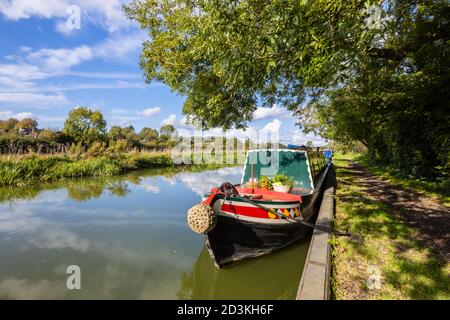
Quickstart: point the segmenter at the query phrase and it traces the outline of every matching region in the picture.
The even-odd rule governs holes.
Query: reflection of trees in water
[[[61,189],[65,188],[70,199],[77,201],[86,201],[95,198],[99,198],[103,193],[106,190],[115,196],[122,197],[126,196],[130,191],[128,186],[128,182],[135,184],[139,184],[140,180],[139,176],[132,176],[128,177],[110,177],[106,178],[68,179],[55,182],[38,184],[30,186],[18,188],[16,187],[4,187],[0,188],[0,203],[2,202],[18,200],[31,200],[37,197],[41,192]]]
[[[90,182],[82,183],[70,184],[66,187],[69,198],[76,201],[84,201],[88,200],[92,198],[99,198],[103,192],[104,186],[96,181],[94,182]]]
[[[139,185],[143,178],[159,176],[170,178],[176,174],[182,172],[198,172],[220,168],[219,166],[199,165],[186,167],[186,166],[163,168],[142,170],[128,173],[124,175],[112,177],[98,177],[82,178],[66,179],[52,182],[48,182],[19,187],[8,186],[0,187],[0,202],[19,200],[31,200],[35,198],[42,192],[66,188],[69,197],[76,201],[85,201],[94,198],[100,198],[105,189],[115,196],[122,197],[126,196],[130,191],[128,187],[128,183]]]
[[[119,197],[123,197],[127,195],[130,191],[128,187],[128,184],[123,181],[119,181],[114,183],[113,183],[108,186],[107,185],[107,190],[112,194]]]
[[[71,183],[66,186],[68,196],[73,200],[80,201],[85,201],[94,198],[99,198],[103,194],[104,190],[108,190],[112,194],[119,197],[123,197],[127,195],[130,191],[128,185],[125,181],[114,181],[110,179],[97,179],[95,180],[88,180],[81,183],[79,181],[76,183]]]

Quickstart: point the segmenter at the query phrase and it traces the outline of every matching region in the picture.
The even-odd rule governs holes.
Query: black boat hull
[[[276,220],[272,223],[262,223],[250,221],[218,214],[216,227],[206,235],[206,244],[210,255],[213,260],[216,267],[221,268],[240,260],[258,257],[281,249],[303,238],[312,231],[311,228],[300,223],[286,220]],[[302,197],[301,212],[303,220],[309,222],[314,222],[317,215],[323,193],[324,184],[328,171],[328,166],[317,181],[313,193]]]

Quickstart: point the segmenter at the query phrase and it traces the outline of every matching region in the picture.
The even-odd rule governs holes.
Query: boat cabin
[[[241,188],[250,185],[252,181],[256,184],[263,176],[273,179],[277,174],[283,174],[293,179],[293,186],[289,194],[307,195],[312,193],[316,182],[322,173],[326,166],[326,161],[324,155],[320,152],[308,152],[303,150],[287,149],[282,149],[278,150],[250,150],[247,154],[246,160],[241,181]]]

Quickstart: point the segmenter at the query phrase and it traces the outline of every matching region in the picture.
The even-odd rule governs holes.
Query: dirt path
[[[450,210],[431,199],[410,189],[406,189],[393,185],[386,181],[380,179],[370,173],[358,163],[351,161],[349,170],[355,182],[365,188],[368,196],[375,200],[380,201],[388,207],[392,213],[396,214],[401,220],[416,230],[418,239],[424,242],[438,254],[447,261],[450,261]]]

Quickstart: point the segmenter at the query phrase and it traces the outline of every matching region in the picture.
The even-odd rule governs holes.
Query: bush
[[[290,177],[284,174],[278,174],[274,176],[273,180],[273,184],[276,185],[280,185],[292,187],[294,186],[294,180]]]
[[[85,156],[90,157],[96,157],[104,155],[106,150],[106,145],[102,142],[94,142],[87,150],[85,153]]]
[[[112,141],[106,151],[109,154],[117,154],[125,152],[130,151],[132,147],[130,143],[125,139],[119,139],[121,140],[113,141]]]

